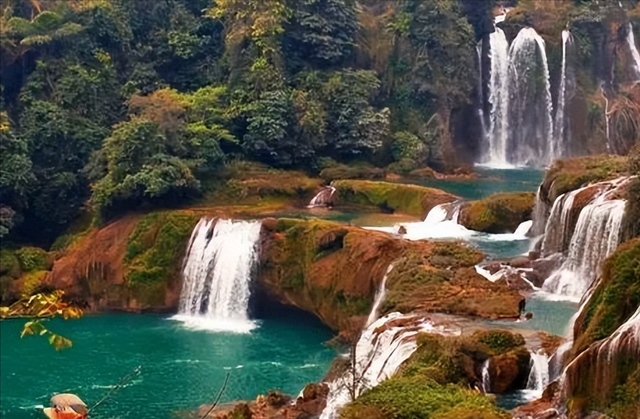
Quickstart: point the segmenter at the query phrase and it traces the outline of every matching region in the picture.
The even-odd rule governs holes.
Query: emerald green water
[[[507,192],[536,192],[538,187],[542,181],[544,175],[543,171],[529,168],[513,169],[494,169],[476,168],[474,169],[478,176],[476,179],[462,179],[458,180],[452,179],[403,179],[402,182],[407,183],[412,183],[444,190],[448,192],[466,199],[474,200],[483,198],[494,193]]]
[[[86,317],[78,320],[51,321],[50,328],[74,341],[72,348],[57,353],[44,339],[31,336],[20,340],[19,335],[23,320],[0,321],[0,417],[14,419],[45,417],[35,406],[48,405],[50,396],[56,392],[74,392],[92,406],[124,375],[141,365],[141,375],[98,408],[91,418],[156,419],[175,417],[175,411],[191,410],[214,399],[228,370],[231,376],[222,401],[253,398],[273,388],[296,395],[306,383],[321,380],[336,352],[322,345],[333,335],[318,322],[302,319],[290,313],[259,320],[259,326],[249,334],[227,334],[187,330],[179,323],[157,315],[112,314]]]

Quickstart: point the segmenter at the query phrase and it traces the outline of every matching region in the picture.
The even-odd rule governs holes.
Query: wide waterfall
[[[250,282],[256,267],[261,224],[258,220],[253,222],[203,218],[199,221],[192,234],[183,268],[183,285],[180,299],[179,314],[176,319],[183,320],[190,326],[215,330],[223,330],[235,332],[248,332],[253,326],[249,319],[248,310],[250,291]]]
[[[329,392],[326,406],[319,419],[338,419],[338,409],[351,401],[352,395],[358,396],[367,389],[374,387],[394,374],[397,370],[417,349],[416,337],[420,332],[435,331],[432,325],[420,318],[416,318],[398,313],[391,313],[379,319],[367,327],[362,333],[351,355],[350,367],[346,373],[329,383]]]
[[[489,36],[490,52],[490,75],[488,100],[490,105],[490,123],[487,135],[486,148],[483,153],[482,163],[494,167],[521,165],[545,166],[563,154],[563,147],[556,146],[554,140],[553,106],[549,78],[549,71],[544,41],[533,28],[522,28],[510,47],[503,31],[496,26],[494,32]],[[562,107],[561,115],[564,115],[564,93]],[[565,116],[556,115],[565,122]]]
[[[554,142],[553,140],[554,149],[553,156],[564,156],[568,155],[567,139],[564,137],[568,130],[567,121],[567,115],[565,111],[566,104],[565,104],[567,93],[567,50],[570,44],[573,42],[571,32],[565,29],[562,33],[563,48],[562,49],[562,60],[560,80],[558,95],[555,118],[554,135]]]
[[[568,255],[562,266],[547,279],[543,286],[543,290],[555,294],[560,294],[577,300],[581,299],[593,281],[600,273],[603,261],[614,251],[618,244],[625,208],[626,201],[618,199],[611,199],[611,190],[598,196],[581,210],[578,220],[570,241]]]
[[[553,142],[552,103],[549,79],[549,71],[544,41],[533,28],[523,28],[514,40],[509,50],[509,126],[511,127],[507,149],[508,163],[523,165],[546,165],[558,157]]]
[[[637,81],[640,81],[640,54],[637,47],[635,42],[635,38],[633,30],[633,27],[631,23],[628,24],[627,38],[627,42],[629,46],[633,63],[632,62],[633,67],[633,71]]]
[[[494,166],[501,166],[507,164],[507,143],[509,132],[508,107],[509,100],[508,79],[509,60],[508,55],[509,45],[505,35],[501,28],[496,27],[494,32],[490,34],[489,38],[491,67],[490,68],[489,97],[489,102],[491,107],[490,116],[490,121],[488,133],[488,147],[483,158],[483,163]]]

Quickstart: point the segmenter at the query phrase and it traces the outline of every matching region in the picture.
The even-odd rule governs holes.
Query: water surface
[[[214,399],[228,370],[231,374],[228,386],[221,401],[251,399],[273,388],[296,395],[305,384],[322,379],[336,353],[322,344],[333,335],[319,323],[290,316],[277,316],[258,321],[258,327],[249,334],[216,333],[184,329],[182,324],[157,315],[109,314],[64,321],[52,321],[49,328],[73,340],[73,348],[57,352],[42,338],[30,336],[20,340],[19,333],[24,320],[0,321],[0,416],[13,419],[45,417],[34,406],[48,405],[50,396],[56,392],[72,392],[78,394],[90,406],[101,398],[124,375],[141,365],[141,374],[125,388],[120,390],[92,414],[92,419],[122,418],[133,419],[158,419],[175,417],[174,412],[193,409]]]

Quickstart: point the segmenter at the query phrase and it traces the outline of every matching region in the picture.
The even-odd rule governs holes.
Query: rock
[[[523,381],[525,385],[528,376],[529,368],[530,356],[525,347],[517,350],[511,351],[504,354],[492,357],[489,364],[489,373],[491,380],[491,387],[493,392],[498,393],[502,393],[519,388],[523,388]]]
[[[398,234],[403,235],[407,234],[407,230],[405,226],[401,225],[398,230]]]
[[[459,222],[466,227],[473,230],[491,233],[501,233],[514,232],[519,225],[525,221],[530,220],[534,204],[535,194],[531,193],[502,193],[495,194],[481,200],[470,202],[462,205],[460,213]]]
[[[520,256],[509,260],[508,264],[513,267],[516,268],[529,268],[531,265],[531,261],[529,257],[524,256]]]
[[[276,231],[277,227],[278,220],[277,219],[272,217],[267,217],[269,218],[264,218],[262,221],[262,228],[267,230],[270,231]]]

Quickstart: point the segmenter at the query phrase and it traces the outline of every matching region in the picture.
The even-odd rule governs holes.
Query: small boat
[[[51,407],[43,409],[45,414],[49,419],[86,419],[88,414],[88,409],[86,404],[77,396],[73,394],[57,394],[51,398]]]

